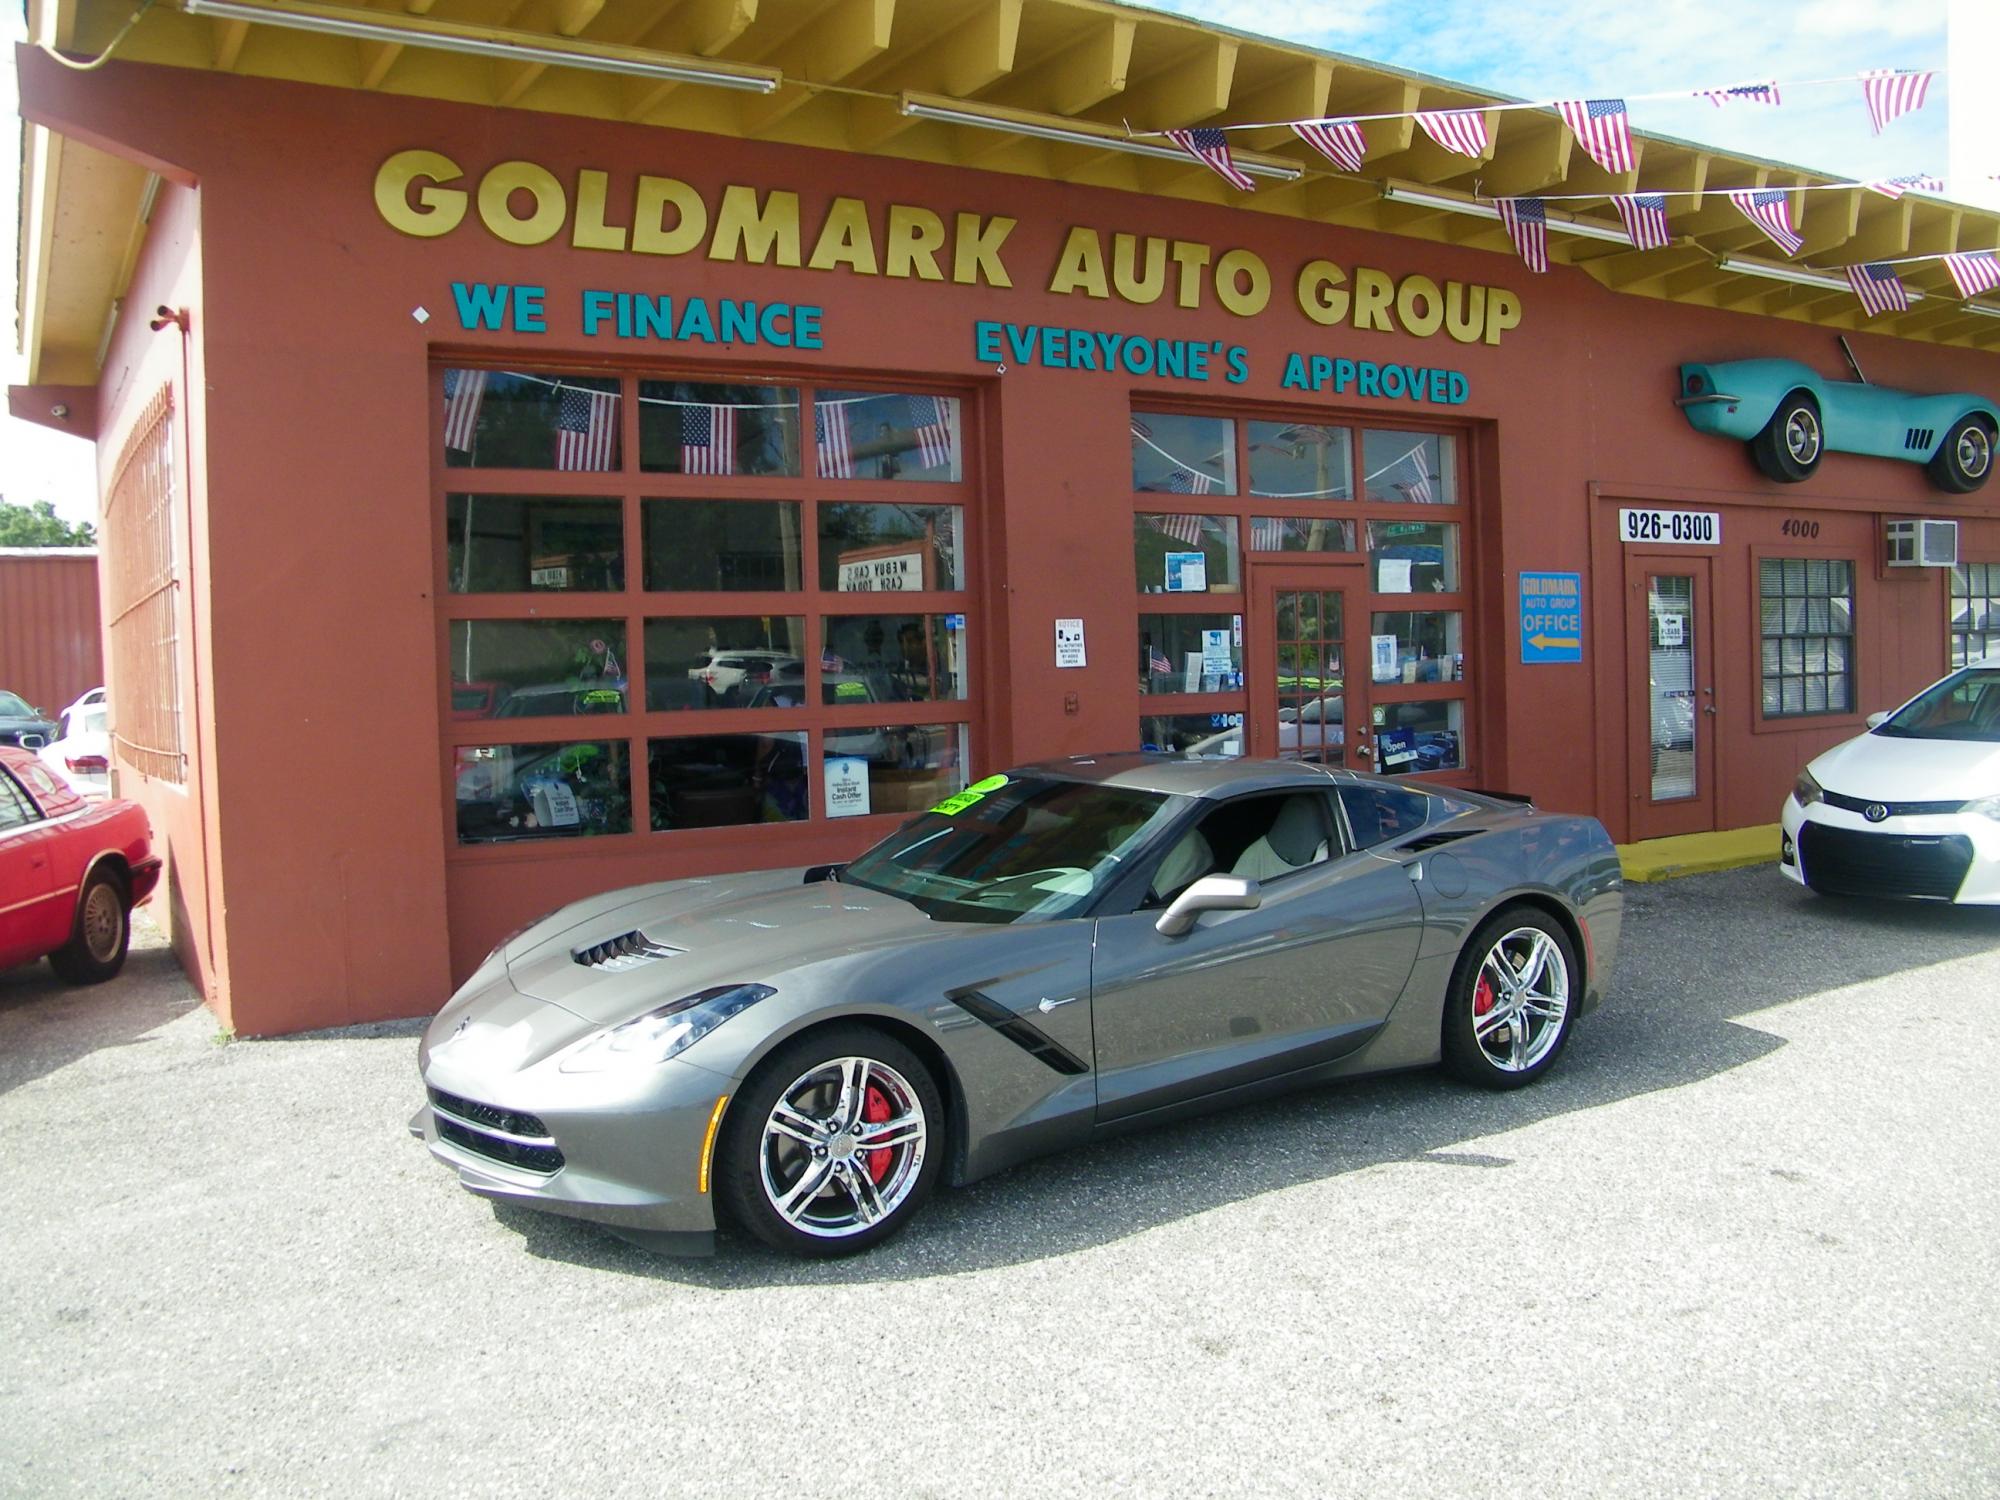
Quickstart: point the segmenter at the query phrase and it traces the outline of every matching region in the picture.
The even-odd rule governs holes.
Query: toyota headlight
[[[1983,816],[2000,822],[2000,796],[1988,796],[1967,801],[1963,804],[1962,811]]]
[[[759,983],[708,988],[661,1006],[637,1018],[596,1034],[560,1062],[560,1071],[577,1073],[662,1063],[679,1054],[722,1023],[777,991]]]
[[[1823,799],[1823,789],[1809,771],[1802,771],[1797,777],[1793,790],[1793,796],[1802,808],[1809,807]]]

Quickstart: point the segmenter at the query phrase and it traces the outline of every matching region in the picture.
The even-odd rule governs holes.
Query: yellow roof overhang
[[[1551,233],[1550,255],[1617,291],[1941,343],[2000,348],[2000,318],[1964,312],[1940,262],[1904,267],[1905,283],[1927,295],[1907,313],[1869,319],[1846,287],[1809,287],[1721,269],[1724,256],[1782,263],[1721,192],[1746,187],[1790,189],[1839,180],[1806,170],[1635,133],[1639,171],[1613,176],[1591,162],[1551,110],[1493,113],[1490,154],[1478,162],[1437,147],[1406,118],[1370,125],[1364,174],[1340,174],[1281,128],[1234,135],[1234,147],[1303,169],[1296,182],[1265,181],[1244,197],[1198,164],[924,119],[901,108],[907,94],[970,101],[987,113],[1098,131],[1313,117],[1334,106],[1361,115],[1512,102],[1458,84],[1103,0],[388,0],[248,0],[268,10],[344,15],[411,30],[412,41],[326,35],[243,19],[195,16],[159,0],[117,47],[120,59],[685,129],[986,169],[1231,206],[1512,253],[1497,221],[1383,196],[1385,182],[1426,189],[1445,199],[1498,194],[1688,189],[1707,195],[1676,204],[1672,246],[1641,252],[1621,243]],[[88,383],[141,236],[148,193],[144,171],[30,127],[21,223],[22,341],[32,380]],[[2000,215],[1912,194],[1893,201],[1858,187],[1792,194],[1793,221],[1806,241],[1797,263],[1828,264],[2000,247]],[[440,50],[440,42],[468,38],[496,45],[551,43],[597,59],[661,55],[784,80],[767,94],[607,72],[568,63]],[[94,56],[129,22],[135,0],[29,0],[29,36]],[[1583,204],[1577,218],[1615,230],[1608,208]]]

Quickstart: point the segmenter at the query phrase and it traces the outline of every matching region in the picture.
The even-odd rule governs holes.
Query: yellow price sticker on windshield
[[[972,805],[990,793],[1004,787],[1009,779],[1003,775],[995,775],[986,778],[935,805],[930,811],[936,814],[950,816]]]

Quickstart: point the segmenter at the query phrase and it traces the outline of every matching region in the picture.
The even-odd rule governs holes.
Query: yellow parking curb
[[[1736,829],[1660,838],[1617,846],[1625,880],[1633,882],[1655,882],[1686,875],[1713,872],[1777,861],[1781,828],[1776,823]]]

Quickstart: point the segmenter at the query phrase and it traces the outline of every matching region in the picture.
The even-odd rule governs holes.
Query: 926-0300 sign
[[[1621,541],[1627,543],[1664,543],[1708,546],[1720,542],[1720,513],[1653,509],[1620,509],[1619,524]]]

